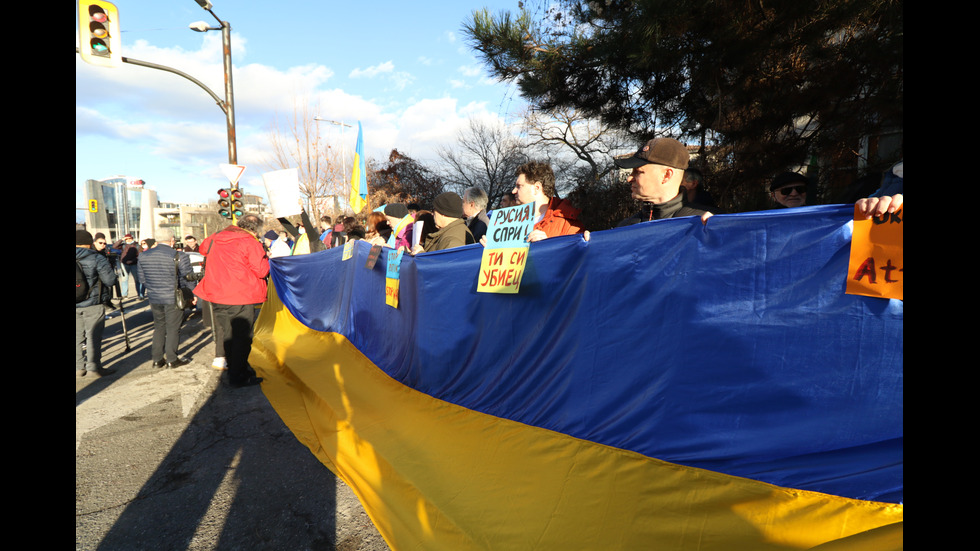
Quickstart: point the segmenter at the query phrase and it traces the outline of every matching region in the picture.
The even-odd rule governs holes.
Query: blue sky
[[[460,28],[474,10],[486,7],[493,11],[516,10],[517,0],[441,0],[422,3],[382,1],[371,2],[291,0],[258,3],[229,0],[212,0],[214,14],[231,24],[238,163],[247,167],[239,184],[248,192],[264,195],[261,173],[274,169],[269,165],[269,137],[275,121],[292,117],[296,105],[305,104],[320,117],[355,125],[341,136],[339,126],[320,124],[321,136],[354,149],[357,121],[364,126],[365,156],[384,160],[392,148],[423,160],[435,160],[437,147],[450,145],[471,116],[510,121],[524,106],[513,85],[493,81],[464,40]],[[121,175],[143,179],[162,201],[207,202],[227,182],[218,166],[228,162],[225,116],[206,91],[176,74],[128,64],[113,69],[86,64],[76,53],[76,208],[84,206],[82,191],[85,180]],[[197,33],[187,27],[198,20],[217,27],[217,21],[193,0],[150,1],[118,0],[122,56],[178,69],[199,79],[220,97],[224,96],[220,31]]]

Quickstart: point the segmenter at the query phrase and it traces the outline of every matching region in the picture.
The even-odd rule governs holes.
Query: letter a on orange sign
[[[878,218],[858,219],[857,209],[855,213],[846,288],[846,293],[851,294],[903,300],[903,283],[904,279],[903,256],[903,229],[904,207],[895,213]]]

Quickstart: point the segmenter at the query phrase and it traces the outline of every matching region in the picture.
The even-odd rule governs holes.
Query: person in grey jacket
[[[100,377],[113,374],[114,370],[104,369],[101,364],[101,344],[105,321],[105,305],[111,300],[113,288],[117,281],[117,277],[107,258],[93,249],[94,240],[92,234],[83,230],[76,230],[76,261],[84,276],[88,292],[84,299],[76,302],[76,375]]]
[[[151,349],[151,356],[154,367],[176,368],[191,363],[187,358],[178,358],[179,332],[184,312],[177,308],[175,294],[177,287],[192,288],[196,284],[185,277],[193,272],[188,255],[177,251],[167,244],[159,243],[152,239],[146,239],[149,248],[138,256],[137,268],[138,278],[144,285],[153,318],[153,333]]]

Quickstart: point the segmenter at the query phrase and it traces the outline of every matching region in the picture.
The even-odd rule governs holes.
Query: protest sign
[[[344,245],[342,256],[342,261],[345,261],[349,259],[353,256],[353,252],[355,240],[348,240]]]
[[[477,292],[500,293],[514,294],[519,291],[521,278],[524,272],[529,245],[526,239],[534,224],[534,204],[528,204],[495,210],[486,235],[487,240],[483,253],[478,281]]]
[[[299,186],[298,169],[292,168],[264,173],[262,175],[273,216],[277,218],[300,214],[302,201]]]
[[[854,220],[846,287],[846,293],[851,294],[903,300],[903,250],[903,227],[904,209],[883,216],[866,219],[859,215],[856,208]]]
[[[377,244],[372,246],[368,254],[367,262],[364,267],[370,270],[373,269],[377,261],[380,256],[382,250],[382,246]]]
[[[403,251],[400,250],[396,251],[389,251],[388,254],[386,278],[386,304],[398,309],[399,291],[399,281],[400,265],[403,253]]]

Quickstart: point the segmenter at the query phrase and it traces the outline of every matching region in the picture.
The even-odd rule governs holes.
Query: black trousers
[[[179,333],[183,312],[177,308],[175,304],[151,304],[150,307],[153,318],[153,333],[151,349],[151,357],[154,362],[164,360],[168,362],[174,362],[178,360]]]
[[[253,335],[253,326],[255,319],[256,305],[225,305],[212,303],[216,325],[215,330],[216,338],[221,338],[227,364],[229,381],[233,384],[241,383],[256,373],[248,363]]]

